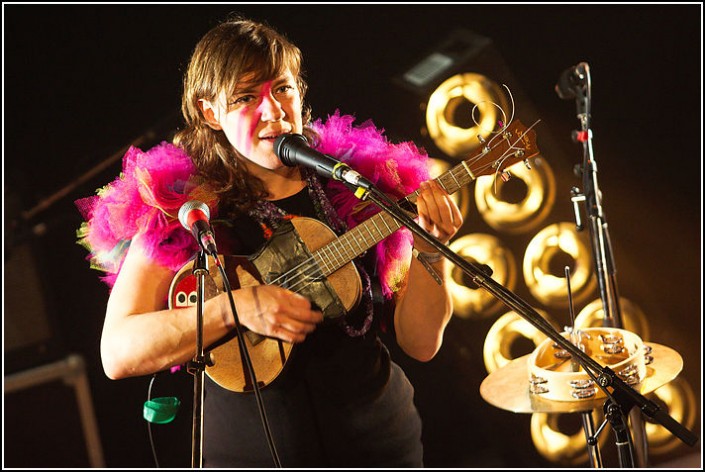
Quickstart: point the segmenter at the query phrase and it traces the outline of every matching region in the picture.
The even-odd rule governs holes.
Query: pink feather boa
[[[98,190],[97,195],[76,201],[76,205],[86,221],[78,231],[79,243],[87,248],[92,267],[107,272],[103,279],[112,288],[121,267],[131,240],[140,231],[144,233],[144,247],[147,255],[175,272],[199,249],[195,240],[178,222],[178,211],[185,202],[194,199],[204,201],[212,209],[216,208],[215,195],[204,187],[195,176],[196,170],[189,156],[180,147],[164,142],[145,152],[132,146],[123,157],[123,172],[113,182]]]
[[[177,214],[182,204],[193,199],[203,201],[209,205],[212,215],[216,215],[217,199],[196,176],[196,169],[188,155],[180,147],[164,142],[145,152],[132,146],[123,158],[123,170],[120,176],[93,196],[75,201],[86,221],[78,231],[79,243],[87,248],[92,266],[108,273],[103,279],[111,288],[121,267],[131,239],[140,231],[144,232],[144,245],[148,255],[160,264],[174,271],[182,267],[198,249],[193,237],[180,225]],[[384,130],[376,128],[370,120],[354,127],[355,117],[337,112],[325,121],[318,120],[311,125],[321,138],[316,147],[319,151],[336,157],[364,175],[382,190],[400,198],[409,194],[418,188],[419,183],[429,178],[426,153],[409,142],[397,144],[390,143],[384,135]],[[401,229],[378,244],[376,248],[379,273],[384,293],[387,297],[400,288],[410,261],[413,239],[409,230]],[[361,202],[341,183],[331,180],[325,188],[338,215],[352,228],[378,211],[374,206]]]
[[[397,198],[402,198],[416,190],[421,182],[429,179],[428,162],[428,155],[409,141],[397,144],[390,143],[384,135],[384,130],[376,127],[370,119],[357,126],[353,126],[355,118],[349,115],[341,115],[337,112],[327,118],[325,125],[320,119],[313,123],[312,127],[321,137],[316,147],[318,151],[335,157],[366,177],[383,191]],[[405,277],[410,261],[414,237],[408,229],[402,228],[376,245],[377,267],[384,295],[389,298],[391,294],[399,289]],[[379,211],[375,205],[359,201],[341,182],[330,180],[326,190],[337,213],[345,221],[349,229],[354,227]]]

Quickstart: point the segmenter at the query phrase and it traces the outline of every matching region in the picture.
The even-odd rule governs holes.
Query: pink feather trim
[[[212,216],[217,213],[217,198],[196,177],[196,169],[188,155],[180,147],[164,142],[145,152],[132,146],[123,158],[123,172],[113,182],[98,190],[97,195],[75,201],[76,205],[86,221],[78,232],[79,242],[89,250],[92,266],[108,273],[103,279],[112,288],[121,267],[130,242],[139,231],[143,234],[146,253],[161,265],[175,271],[182,267],[198,250],[197,243],[178,221],[178,211],[182,204],[193,199],[202,201],[209,205]],[[336,112],[323,123],[320,119],[311,125],[321,137],[317,147],[319,151],[336,157],[367,177],[381,189],[397,198],[402,198],[417,189],[420,182],[428,179],[427,154],[410,142],[392,144],[370,120],[354,127],[355,117]],[[402,228],[377,245],[376,250],[380,277],[384,295],[389,298],[401,285],[410,262],[413,238],[408,230]],[[352,228],[379,211],[374,205],[361,202],[340,182],[329,181],[326,190],[339,216]]]
[[[97,195],[76,201],[76,205],[86,221],[79,231],[79,242],[90,250],[89,258],[93,266],[108,273],[103,279],[111,288],[123,262],[131,240],[139,232],[144,235],[144,247],[148,256],[169,269],[176,270],[189,260],[198,249],[196,242],[178,221],[178,211],[182,204],[191,199],[198,199],[210,205],[212,213],[216,208],[214,195],[202,186],[195,177],[196,169],[188,155],[180,147],[164,142],[145,152],[132,146],[123,157],[123,172],[114,181],[98,191]]]
[[[320,140],[316,147],[318,151],[332,156],[345,163],[370,180],[381,190],[398,198],[402,198],[416,190],[421,182],[429,179],[428,156],[424,150],[416,147],[412,142],[392,143],[384,136],[384,130],[376,127],[370,119],[357,126],[353,125],[356,117],[348,115],[342,115],[337,111],[323,123],[321,119],[313,123],[312,128],[320,135]],[[376,245],[377,265],[384,295],[388,297],[399,289],[410,263],[413,243],[413,236],[408,229],[404,228],[397,231]],[[379,211],[377,207],[366,202],[361,202],[342,183],[330,180],[326,189],[339,216],[352,228]]]

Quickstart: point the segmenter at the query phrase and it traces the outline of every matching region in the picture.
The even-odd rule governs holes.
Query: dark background
[[[139,139],[144,149],[168,137],[179,124],[181,77],[197,39],[233,10],[269,22],[286,33],[303,50],[314,117],[323,117],[337,109],[373,121],[395,139],[412,139],[433,153],[439,153],[421,133],[423,98],[401,88],[391,80],[412,67],[457,27],[491,38],[498,56],[514,77],[513,90],[526,105],[525,114],[536,113],[543,121],[539,141],[553,168],[565,175],[581,161],[582,149],[570,141],[571,131],[578,127],[574,102],[560,100],[552,89],[562,71],[581,61],[589,62],[592,74],[594,147],[615,256],[621,294],[638,304],[647,315],[653,341],[676,349],[684,358],[683,378],[694,389],[698,410],[695,431],[700,432],[702,330],[701,263],[702,165],[701,5],[439,5],[242,5],[3,5],[4,57],[4,290],[4,374],[20,372],[73,352],[84,356],[107,467],[149,467],[154,464],[142,410],[150,378],[109,381],[103,374],[99,357],[99,338],[108,291],[85,261],[86,251],[75,243],[75,231],[82,221],[72,201],[89,195],[118,175],[123,147]],[[485,375],[481,344],[492,322],[453,318],[443,348],[435,360],[420,366],[395,352],[417,389],[417,400],[425,421],[426,465],[432,467],[551,467],[532,447],[528,415],[509,413],[484,402],[478,390]],[[4,462],[8,465],[82,466],[86,459],[56,441],[69,438],[82,445],[70,397],[60,404],[59,386],[47,384],[21,394],[4,395]],[[175,423],[153,427],[161,465],[178,467],[190,465],[191,376],[181,373],[158,377],[152,396],[179,396],[184,403]],[[697,450],[680,445],[653,462],[670,461]],[[9,324],[30,323],[21,340],[7,338]],[[559,193],[556,204],[569,209],[569,195]]]

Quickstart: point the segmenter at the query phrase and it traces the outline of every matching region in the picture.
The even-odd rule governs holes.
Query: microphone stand
[[[194,375],[194,396],[192,434],[192,468],[203,468],[203,413],[205,369],[209,365],[204,352],[203,335],[203,309],[205,301],[205,277],[209,275],[208,264],[208,251],[202,238],[198,238],[200,249],[194,262],[193,274],[197,277],[197,322],[196,355],[187,365],[188,372]],[[214,248],[212,253],[223,280],[223,284],[228,297],[236,328],[238,343],[241,355],[253,384],[253,390],[269,447],[275,467],[280,468],[282,467],[266,416],[266,412],[254,369],[244,339],[243,330],[236,312],[231,286],[225,269],[218,259],[217,252]]]
[[[580,130],[573,132],[573,139],[583,144],[583,164],[579,170],[583,181],[584,193],[580,194],[577,188],[572,188],[572,198],[576,220],[576,228],[579,232],[584,229],[576,202],[585,202],[589,219],[589,229],[599,291],[604,313],[603,327],[623,328],[623,323],[616,277],[616,267],[602,204],[602,194],[597,182],[597,164],[593,155],[591,121],[591,81],[589,64],[582,62],[562,73],[555,90],[561,99],[575,98]],[[637,411],[633,411],[630,415],[633,432],[637,439],[635,447],[639,467],[646,467],[648,459],[648,445],[642,417]],[[622,425],[621,420],[614,432],[623,437],[618,442],[631,441],[626,424]],[[631,467],[630,455],[620,454],[625,467]]]
[[[592,145],[591,116],[591,82],[588,63],[581,63],[576,66],[578,82],[573,91],[576,99],[577,115],[581,125],[581,130],[574,132],[574,139],[583,144],[583,166],[579,169],[583,179],[584,191],[583,195],[576,194],[577,198],[585,201],[590,222],[589,226],[598,280],[598,286],[605,314],[604,325],[622,329],[623,323],[616,279],[616,269],[613,256],[606,222],[602,206],[602,193],[597,182],[597,164],[594,157]],[[582,231],[582,225],[578,224],[578,229]]]
[[[194,262],[193,272],[197,280],[197,302],[196,306],[197,316],[196,354],[193,360],[188,362],[187,371],[194,376],[194,390],[192,434],[192,460],[191,464],[193,468],[202,468],[203,464],[202,450],[203,444],[203,411],[204,389],[204,375],[206,364],[203,342],[203,308],[205,300],[205,278],[208,273],[208,261],[206,251],[201,248]]]
[[[534,310],[530,305],[504,286],[495,281],[478,267],[462,258],[418,225],[407,212],[403,210],[386,195],[374,186],[367,188],[358,187],[353,191],[362,200],[368,198],[397,221],[430,244],[445,257],[471,277],[472,281],[489,292],[570,353],[592,379],[606,393],[605,413],[617,435],[617,444],[622,464],[627,466],[631,456],[625,419],[625,413],[637,406],[651,420],[662,425],[687,444],[693,446],[698,440],[697,436],[667,414],[655,403],[649,400],[623,381],[613,370],[606,366],[602,366],[565,338]],[[605,425],[604,422],[596,433],[597,436]]]

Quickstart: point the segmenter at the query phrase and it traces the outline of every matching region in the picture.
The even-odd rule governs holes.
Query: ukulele
[[[333,319],[344,315],[356,306],[361,296],[362,284],[353,260],[402,226],[387,212],[380,212],[340,236],[318,220],[306,217],[299,217],[283,221],[259,251],[250,256],[218,255],[233,290],[260,284],[273,284],[297,292],[306,297],[321,310],[325,318]],[[434,179],[450,194],[483,175],[501,175],[504,179],[509,175],[505,168],[523,160],[528,167],[528,160],[538,154],[535,131],[516,120],[486,143],[476,154]],[[209,348],[210,361],[205,373],[222,387],[235,392],[251,392],[253,385],[242,358],[235,332]],[[280,375],[292,353],[293,344],[246,330],[243,334],[259,386],[267,386]],[[196,304],[196,277],[192,274],[193,262],[187,262],[175,275],[169,288],[169,308],[181,308]],[[215,268],[205,278],[205,298],[209,299],[223,291],[224,286],[220,272]],[[419,192],[415,191],[398,203],[403,207],[413,209]],[[209,255],[209,267],[216,265]]]

